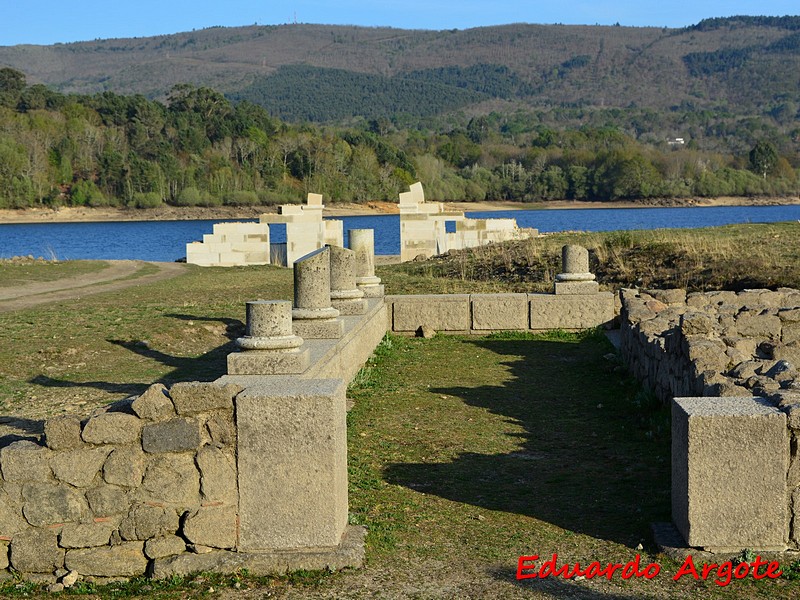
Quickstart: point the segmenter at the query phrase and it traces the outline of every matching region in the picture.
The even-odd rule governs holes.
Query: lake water
[[[203,234],[211,233],[214,220],[202,221],[149,221],[16,224],[0,224],[0,258],[29,255],[61,259],[130,259],[170,262],[185,256],[186,243],[202,240]],[[515,218],[520,227],[534,227],[543,232],[571,230],[592,231],[703,227],[736,223],[792,221],[800,220],[800,205],[784,206],[758,206],[605,209],[586,209],[467,212],[467,216],[478,218]],[[342,217],[346,239],[348,229],[371,228],[375,230],[376,254],[389,255],[400,254],[399,215]],[[271,228],[271,242],[285,242],[285,226]]]

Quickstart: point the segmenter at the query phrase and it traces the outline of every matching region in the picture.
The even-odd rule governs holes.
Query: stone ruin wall
[[[788,469],[785,494],[781,493],[777,497],[786,497],[789,545],[800,548],[800,385],[800,291],[785,288],[777,290],[718,291],[688,294],[683,290],[622,290],[621,351],[632,374],[664,402],[673,398],[708,397],[711,403],[715,397],[758,397],[786,415],[790,443],[786,449]],[[781,456],[781,449],[775,449],[776,455]]]
[[[46,420],[44,442],[17,441],[0,450],[0,577],[10,577],[9,568],[27,578],[51,583],[68,575],[88,579],[131,577],[158,570],[158,564],[187,553],[207,553],[215,550],[234,549],[237,543],[238,501],[233,399],[239,387],[206,383],[177,383],[169,390],[157,383],[136,399],[96,412],[84,422],[71,415]]]

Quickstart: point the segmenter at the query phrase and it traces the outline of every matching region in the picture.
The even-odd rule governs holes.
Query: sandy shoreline
[[[0,224],[8,224],[72,222],[199,220],[220,220],[257,219],[261,213],[277,212],[277,207],[181,207],[166,206],[153,209],[100,208],[78,207],[15,209],[0,209]],[[748,206],[800,204],[800,197],[771,198],[721,197],[711,199],[703,198],[654,200],[645,202],[635,201],[597,202],[575,201],[553,201],[534,203],[526,203],[502,201],[492,202],[444,202],[446,207],[453,210],[472,211],[575,209],[632,208],[698,206]],[[390,202],[370,202],[364,205],[340,203],[327,205],[324,215],[329,217],[391,214],[398,213],[398,204]]]

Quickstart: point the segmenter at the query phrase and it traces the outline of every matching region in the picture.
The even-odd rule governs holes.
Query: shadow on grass
[[[394,463],[385,468],[385,478],[390,482],[487,509],[527,515],[569,530],[633,547],[649,538],[649,523],[669,517],[669,440],[651,441],[640,429],[625,381],[602,356],[611,350],[601,339],[589,338],[577,343],[530,340],[469,340],[464,342],[513,358],[505,362],[513,377],[500,386],[430,388],[432,393],[456,396],[468,404],[503,416],[524,431],[504,434],[519,436],[519,450],[505,454],[461,453],[455,461],[444,463]]]
[[[244,324],[237,319],[199,317],[194,315],[170,314],[169,317],[186,321],[220,322],[226,326],[225,335],[230,341],[209,351],[198,357],[185,357],[173,355],[150,347],[147,342],[139,340],[122,340],[110,339],[106,341],[138,355],[171,368],[171,371],[152,383],[160,382],[168,385],[184,381],[212,381],[227,374],[227,355],[237,350],[233,341],[244,333]],[[142,393],[149,387],[150,383],[123,383],[100,381],[91,381],[77,382],[38,375],[28,382],[45,387],[74,388],[92,388],[115,394],[137,395]]]

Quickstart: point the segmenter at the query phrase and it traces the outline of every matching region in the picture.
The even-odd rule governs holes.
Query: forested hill
[[[800,101],[800,17],[733,17],[707,20],[685,29],[514,24],[465,30],[433,31],[315,25],[254,26],[237,28],[215,28],[150,38],[118,39],[54,45],[0,47],[0,64],[25,73],[29,83],[41,83],[65,93],[137,93],[162,100],[177,83],[215,88],[234,100],[246,99],[264,106],[274,115],[290,120],[334,121],[354,117],[402,119],[443,115],[457,109],[478,113],[509,112],[521,107],[646,107],[661,111],[677,107],[758,114],[795,109]]]

